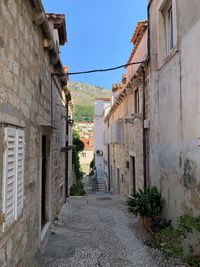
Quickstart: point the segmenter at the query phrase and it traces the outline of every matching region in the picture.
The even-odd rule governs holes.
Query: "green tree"
[[[89,174],[90,176],[94,175],[94,171],[96,167],[95,166],[95,160],[93,157],[93,159],[90,163],[90,169],[91,169]]]
[[[75,111],[74,120],[77,122],[84,122],[82,121],[89,122],[93,122],[94,111],[94,107],[92,106],[76,105],[75,106]]]
[[[78,153],[84,150],[84,143],[80,140],[80,136],[78,132],[78,131],[73,129],[72,138],[73,136],[73,142],[74,150],[78,152]]]
[[[79,155],[79,151],[80,152],[84,150],[84,143],[80,140],[80,136],[78,132],[77,131],[73,129],[72,138],[73,136],[73,140],[72,159],[72,163],[74,167],[74,171],[76,176],[76,184],[73,184],[70,189],[70,195],[84,195],[85,193],[84,186],[82,180],[83,174],[81,170]]]
[[[78,132],[79,131],[77,131],[73,129],[72,138],[73,136],[73,141],[72,158],[72,163],[74,166],[74,170],[76,175],[77,181],[77,182],[81,179],[83,175],[81,171],[80,165],[79,152],[80,152],[84,150],[84,143],[80,140],[80,136]]]

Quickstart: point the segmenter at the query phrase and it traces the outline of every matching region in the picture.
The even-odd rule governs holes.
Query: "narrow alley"
[[[200,63],[198,59],[200,43],[200,0],[125,0],[77,1],[21,0],[0,0],[0,206],[0,267],[200,267]]]
[[[123,267],[162,266],[175,266],[171,263],[165,264],[159,252],[144,245],[142,241],[144,233],[139,226],[135,217],[127,213],[123,198],[119,196],[113,196],[109,194],[97,193],[82,197],[71,197],[62,209],[57,225],[53,228],[43,256],[47,267],[94,267],[98,266],[103,267]]]

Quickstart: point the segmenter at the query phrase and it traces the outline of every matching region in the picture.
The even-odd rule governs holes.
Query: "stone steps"
[[[104,178],[98,178],[97,181],[97,191],[105,192],[106,190],[106,182]]]

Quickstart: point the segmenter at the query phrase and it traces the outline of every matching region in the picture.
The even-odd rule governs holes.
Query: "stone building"
[[[104,145],[105,141],[104,130],[104,119],[107,114],[109,111],[111,104],[111,99],[109,98],[97,98],[95,99],[94,110],[94,153],[95,163],[97,182],[97,190],[98,188],[98,182],[100,188],[101,186],[104,191],[106,188],[105,172],[104,171],[105,168],[104,163]]]
[[[90,138],[83,138],[85,137],[79,139],[84,143],[84,149],[83,151],[79,153],[80,160],[80,164],[83,172],[88,175],[90,171],[90,164],[92,161],[94,157],[94,140]]]
[[[199,115],[200,109],[199,101],[200,97],[200,65],[197,55],[199,54],[200,36],[199,32],[200,24],[200,0],[154,0],[149,2],[150,41],[150,105],[150,171],[151,183],[159,187],[166,201],[165,209],[165,213],[175,224],[177,216],[184,212],[188,212],[194,215],[199,215],[200,209],[200,149],[199,145],[200,129],[200,119]]]
[[[142,142],[146,139],[144,127],[148,129],[148,122],[145,118],[146,114],[144,104],[144,99],[145,91],[147,91],[147,82],[148,70],[146,62],[148,54],[147,47],[147,39],[148,35],[147,26],[148,26],[147,21],[139,22],[131,39],[134,46],[128,61],[127,64],[131,64],[127,66],[125,75],[123,75],[121,84],[114,84],[112,88],[113,96],[113,103],[110,110],[105,119],[106,144],[107,144],[104,158],[107,176],[109,177],[109,188],[112,192],[120,194],[133,194],[138,188],[142,188],[147,183],[146,179],[147,175],[144,175],[144,168],[146,171],[146,157],[142,156],[147,153],[145,147]],[[144,62],[140,64],[133,64],[135,62]]]
[[[93,139],[94,137],[94,132],[93,134],[94,130],[93,131],[94,127],[94,123],[92,122],[76,122],[74,126],[75,129],[79,132],[80,138],[86,138]]]
[[[65,44],[66,36],[65,19],[64,15],[50,14],[46,16],[40,0],[19,1],[15,0],[1,0],[0,5],[0,66],[1,72],[0,81],[0,188],[1,192],[0,196],[0,266],[4,267],[21,266],[39,266],[33,260],[35,253],[45,244],[50,228],[66,198],[68,181],[66,160],[69,159],[66,144],[66,122],[68,118],[66,110],[66,99],[70,107],[69,91],[63,89],[67,83],[66,75],[59,77],[51,73],[63,73],[63,67],[59,55],[59,46]]]

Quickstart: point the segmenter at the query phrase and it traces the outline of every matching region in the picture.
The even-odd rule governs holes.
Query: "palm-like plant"
[[[128,205],[128,210],[132,213],[137,216],[138,214],[143,217],[149,217],[153,219],[158,215],[161,213],[163,207],[164,201],[161,196],[161,194],[154,185],[153,187],[148,187],[143,190],[139,189],[139,191],[135,194],[131,196],[128,196],[126,200],[126,204]]]

